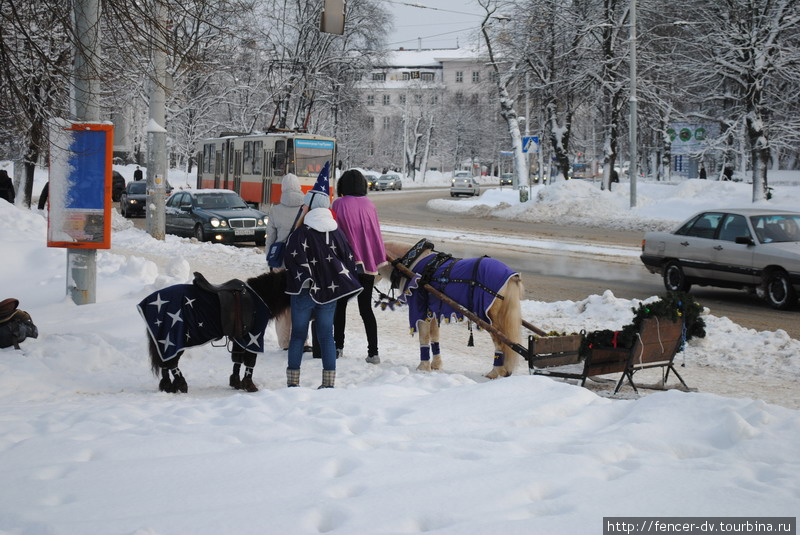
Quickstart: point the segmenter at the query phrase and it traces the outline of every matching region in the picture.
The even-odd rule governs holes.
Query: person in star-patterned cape
[[[323,378],[322,387],[333,387],[336,365],[336,354],[333,336],[333,321],[337,300],[360,293],[362,287],[358,280],[353,252],[345,236],[338,227],[329,208],[330,203],[326,164],[314,188],[308,192],[304,200],[303,215],[286,243],[284,258],[287,276],[287,292],[291,297],[292,331],[288,353],[287,386],[298,386],[303,349],[309,323],[313,314],[323,365]]]

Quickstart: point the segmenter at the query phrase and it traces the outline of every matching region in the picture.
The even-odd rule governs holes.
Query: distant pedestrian
[[[0,170],[0,198],[7,200],[9,203],[14,204],[15,198],[15,192],[14,188],[13,183],[6,170]]]
[[[615,183],[619,183],[619,176],[618,171],[614,168],[613,167],[610,174],[609,191],[613,190],[612,189],[612,185]]]
[[[723,172],[723,180],[726,181],[730,181],[732,180],[733,172],[734,171],[733,166],[729,165],[726,165]]]
[[[134,170],[133,178],[134,176],[134,181],[138,181],[143,180],[143,173],[139,166],[137,166],[135,172]]]
[[[703,179],[703,180],[707,179],[707,173],[703,163],[700,164],[699,175],[699,179]]]

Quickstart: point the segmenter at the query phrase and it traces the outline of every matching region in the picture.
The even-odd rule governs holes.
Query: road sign
[[[523,136],[523,153],[533,152],[538,154],[539,148],[539,140],[538,136]]]

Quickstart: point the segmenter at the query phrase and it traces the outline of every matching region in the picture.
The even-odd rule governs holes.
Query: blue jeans
[[[315,331],[319,341],[322,361],[324,370],[336,370],[336,350],[333,335],[333,324],[336,305],[336,300],[323,305],[315,303],[310,296],[309,289],[305,287],[300,294],[291,296],[291,308],[292,328],[288,354],[288,369],[300,369],[302,360],[303,350],[308,332],[309,321],[314,318]]]

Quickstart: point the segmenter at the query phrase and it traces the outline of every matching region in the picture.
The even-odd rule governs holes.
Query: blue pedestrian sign
[[[534,153],[538,153],[539,149],[539,140],[538,136],[523,136],[522,141],[523,149],[523,153],[533,152]]]

